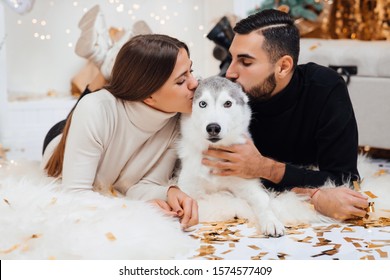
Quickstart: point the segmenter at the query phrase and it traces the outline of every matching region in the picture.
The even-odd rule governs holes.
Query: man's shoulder
[[[297,66],[297,70],[303,74],[302,77],[303,75],[304,80],[312,83],[316,83],[320,85],[324,85],[328,86],[337,84],[338,83],[342,80],[342,77],[334,70],[326,66],[317,64],[312,62],[310,62],[305,64],[301,64]]]
[[[331,68],[313,63],[308,63],[297,66],[300,67],[297,69],[300,74],[301,83],[303,86],[303,96],[312,100],[316,104],[321,104],[325,102],[331,97],[335,100],[348,98],[348,89],[343,77]]]

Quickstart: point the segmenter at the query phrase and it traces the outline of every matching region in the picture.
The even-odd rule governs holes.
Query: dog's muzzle
[[[206,130],[209,136],[208,140],[214,143],[220,140],[221,138],[218,136],[221,131],[221,126],[217,123],[211,123],[206,126]]]

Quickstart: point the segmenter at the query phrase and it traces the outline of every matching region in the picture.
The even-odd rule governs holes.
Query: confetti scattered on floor
[[[200,241],[200,246],[195,255],[188,257],[192,259],[205,259],[212,260],[235,259],[269,260],[318,259],[389,259],[390,249],[390,227],[389,220],[374,221],[357,224],[355,220],[349,223],[333,224],[300,225],[287,228],[286,235],[277,239],[256,234],[256,229],[243,219],[235,219],[226,222],[204,223],[200,225],[196,231],[190,234],[194,238]]]

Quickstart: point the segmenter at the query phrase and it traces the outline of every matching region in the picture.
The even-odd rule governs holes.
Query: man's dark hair
[[[262,48],[268,53],[271,63],[274,63],[284,55],[288,55],[293,58],[294,69],[298,62],[300,44],[299,40],[300,36],[298,28],[294,24],[294,19],[286,13],[275,9],[267,9],[251,15],[237,23],[233,30],[239,34],[248,34],[255,30],[264,36],[265,39]]]

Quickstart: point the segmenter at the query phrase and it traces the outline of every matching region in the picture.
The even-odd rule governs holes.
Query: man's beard
[[[275,74],[273,71],[264,81],[264,82],[257,85],[248,90],[245,90],[246,93],[255,99],[259,101],[265,101],[270,99],[274,90],[276,86],[276,83]]]

